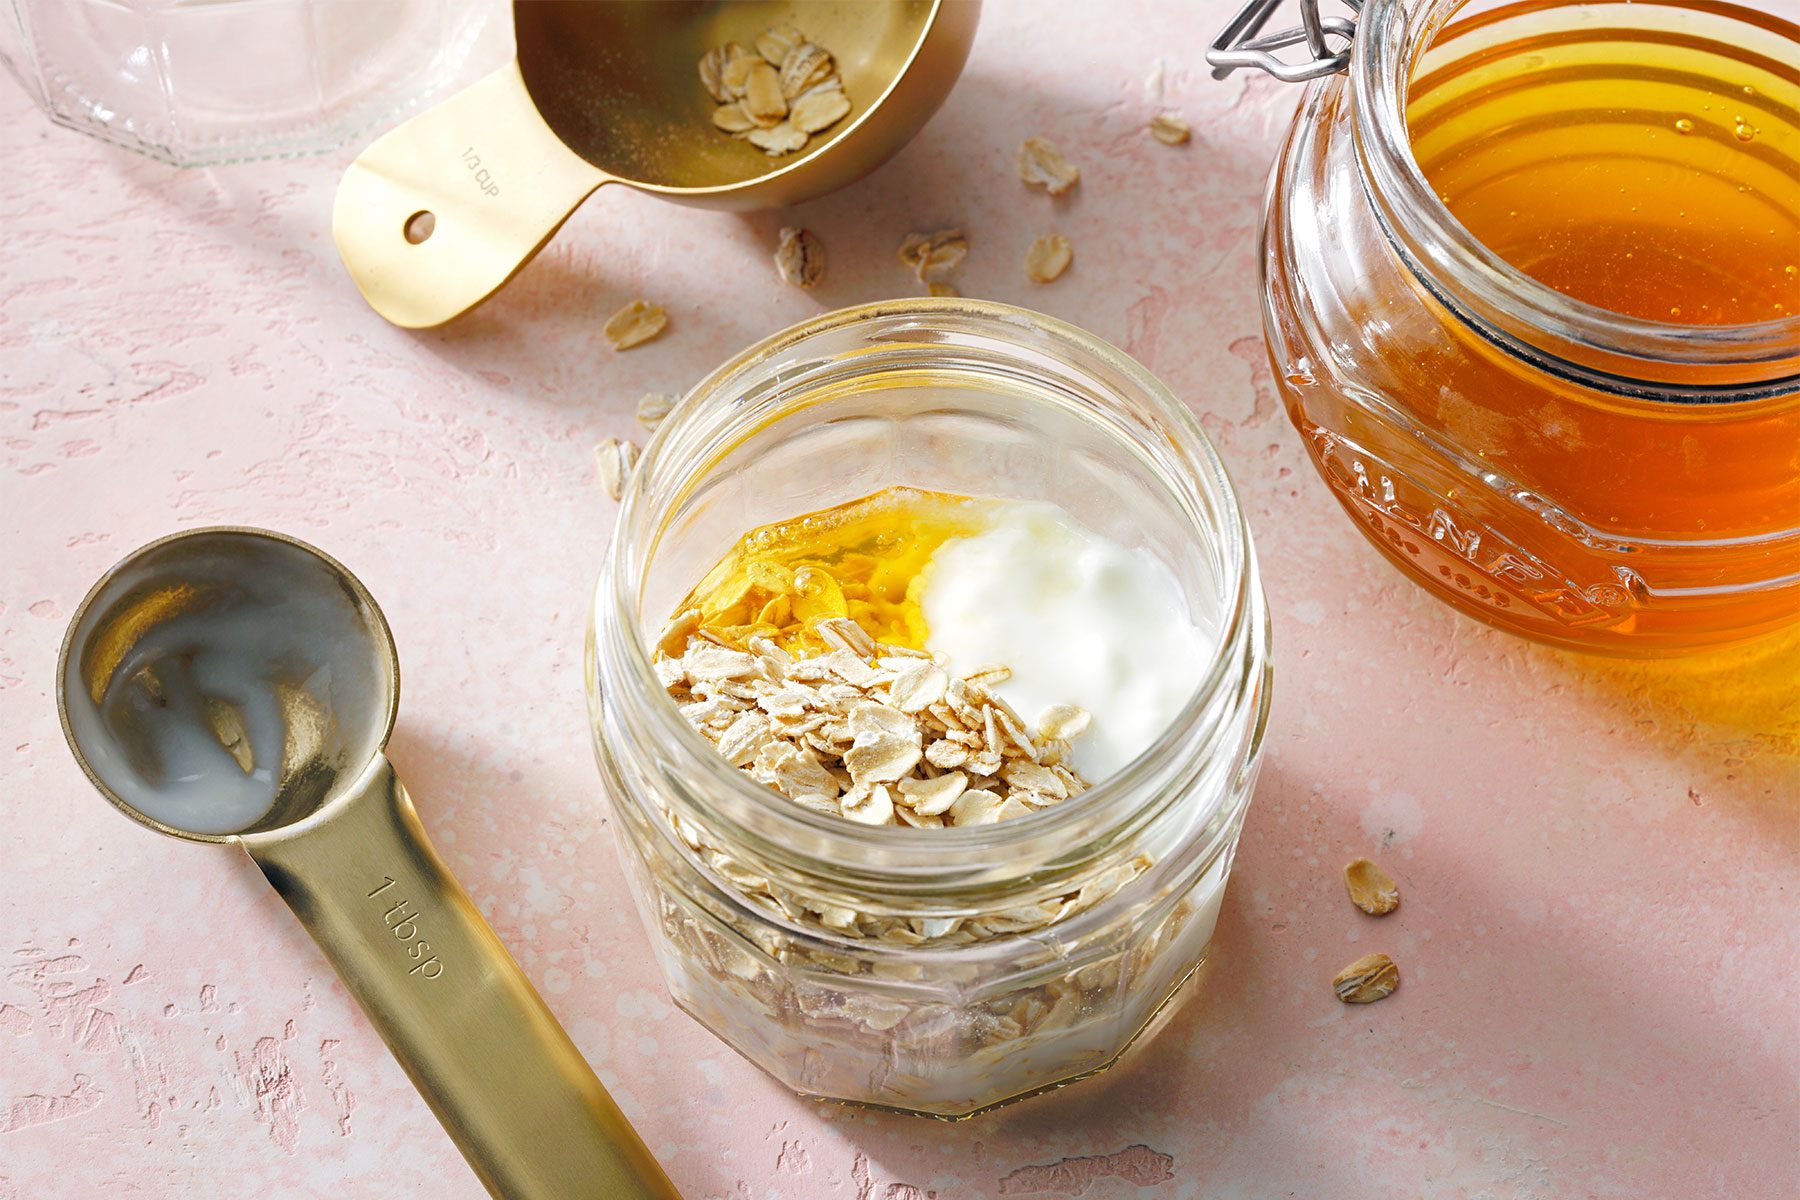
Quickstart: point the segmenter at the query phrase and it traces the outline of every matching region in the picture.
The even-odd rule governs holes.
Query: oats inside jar
[[[1225,473],[1184,407],[1120,354],[1066,327],[982,302],[903,301],[831,315],[771,342],[692,389],[637,469],[597,594],[587,675],[596,746],[627,871],[675,1004],[795,1091],[954,1118],[1097,1071],[1116,1059],[1199,967],[1217,922],[1268,712],[1267,628],[1253,559]]]

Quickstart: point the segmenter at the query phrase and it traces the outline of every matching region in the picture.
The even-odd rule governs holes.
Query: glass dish
[[[1433,192],[1413,158],[1405,112],[1415,63],[1461,0],[1370,0],[1361,10],[1349,72],[1310,85],[1273,172],[1264,225],[1265,326],[1277,381],[1314,464],[1356,525],[1400,570],[1465,613],[1510,631],[1571,648],[1637,655],[1664,654],[1751,638],[1800,617],[1800,315],[1746,325],[1686,325],[1633,318],[1573,300],[1518,271],[1471,237]],[[1771,16],[1758,26],[1728,19],[1698,0],[1693,4],[1593,4],[1591,17],[1645,29],[1645,38],[1697,37],[1726,46],[1744,85],[1734,104],[1761,104],[1757,72],[1800,60],[1800,31]],[[1768,153],[1782,115],[1758,113]]]
[[[496,11],[494,0],[11,0],[13,19],[0,52],[34,101],[57,123],[176,166],[207,166],[245,160],[327,152],[406,110],[455,77]]]
[[[964,300],[917,300],[872,305],[822,316],[755,346],[700,383],[656,434],[630,483],[594,606],[585,671],[596,747],[635,897],[675,1002],[753,1062],[801,1093],[953,1118],[1082,1076],[1113,1062],[1197,967],[1209,943],[1258,763],[1269,698],[1268,626],[1252,546],[1226,474],[1193,418],[1142,367],[1078,330],[1015,308]],[[653,673],[650,644],[695,580],[747,529],[895,486],[1056,503],[1099,533],[1158,554],[1175,574],[1197,614],[1215,614],[1221,638],[1208,673],[1174,725],[1128,769],[1069,802],[1004,824],[935,830],[864,826],[804,810],[732,768],[678,714]],[[955,921],[1003,921],[1007,913],[1092,886],[1103,899],[1043,929],[957,945],[931,939]],[[804,918],[826,904],[910,922],[909,944],[846,936]]]

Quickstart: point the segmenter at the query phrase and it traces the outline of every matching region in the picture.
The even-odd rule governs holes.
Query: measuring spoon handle
[[[379,757],[354,788],[303,820],[280,829],[243,835],[239,839],[320,946],[489,1192],[505,1200],[679,1200],[678,1194],[551,1012],[431,847],[402,785],[385,757]]]
[[[546,125],[526,89],[516,59],[460,93],[384,134],[353,161],[338,186],[332,216],[332,236],[355,284],[372,307],[395,325],[413,328],[437,326],[477,306],[515,274],[607,176],[574,153]]]

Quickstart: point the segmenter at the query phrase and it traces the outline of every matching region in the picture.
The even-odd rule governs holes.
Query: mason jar
[[[1710,119],[1725,121],[1719,140],[1762,130],[1719,186],[1777,185],[1800,167],[1800,130],[1779,99],[1782,73],[1800,61],[1800,30],[1772,15],[1705,3],[1518,5],[1470,21],[1445,45],[1437,38],[1464,0],[1367,0],[1357,21],[1347,71],[1310,84],[1274,168],[1265,216],[1262,264],[1267,341],[1286,408],[1320,474],[1356,525],[1399,570],[1469,615],[1541,641],[1592,651],[1656,655],[1749,638],[1800,618],[1800,314],[1778,306],[1760,324],[1695,324],[1638,318],[1574,299],[1517,269],[1473,237],[1434,192],[1416,161],[1407,110],[1421,65],[1450,77],[1509,37],[1507,18],[1581,10],[1561,46],[1603,29],[1650,44],[1682,39],[1717,58],[1721,76],[1742,85]],[[1549,43],[1533,85],[1552,106],[1574,76]],[[1517,118],[1521,137],[1557,127],[1548,107]],[[1666,148],[1680,140],[1671,113]]]
[[[637,905],[675,1002],[752,1062],[801,1094],[957,1117],[1101,1070],[1117,1058],[1195,971],[1210,941],[1257,767],[1270,694],[1268,623],[1250,537],[1224,468],[1191,414],[1135,361],[1079,330],[1022,309],[961,299],[921,299],[869,305],[822,316],[772,337],[725,364],[688,394],[649,444],[629,484],[594,603],[585,670],[596,750]],[[1137,761],[1068,802],[1004,823],[956,828],[870,827],[803,809],[730,765],[679,714],[652,670],[656,636],[689,589],[749,529],[904,485],[933,491],[1051,503],[1123,546],[1148,548],[1172,570],[1196,621],[1217,629],[1217,649],[1176,720]],[[845,932],[844,911],[879,937]]]

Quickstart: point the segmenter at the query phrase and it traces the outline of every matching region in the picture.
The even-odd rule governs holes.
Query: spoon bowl
[[[356,781],[386,743],[399,703],[398,661],[388,624],[370,594],[344,567],[321,552],[283,535],[243,528],[213,528],[176,534],[144,546],[106,576],[79,606],[66,635],[58,676],[58,701],[69,743],[89,779],[121,812],[157,831],[189,840],[219,842],[238,834],[275,829],[303,820]]]

